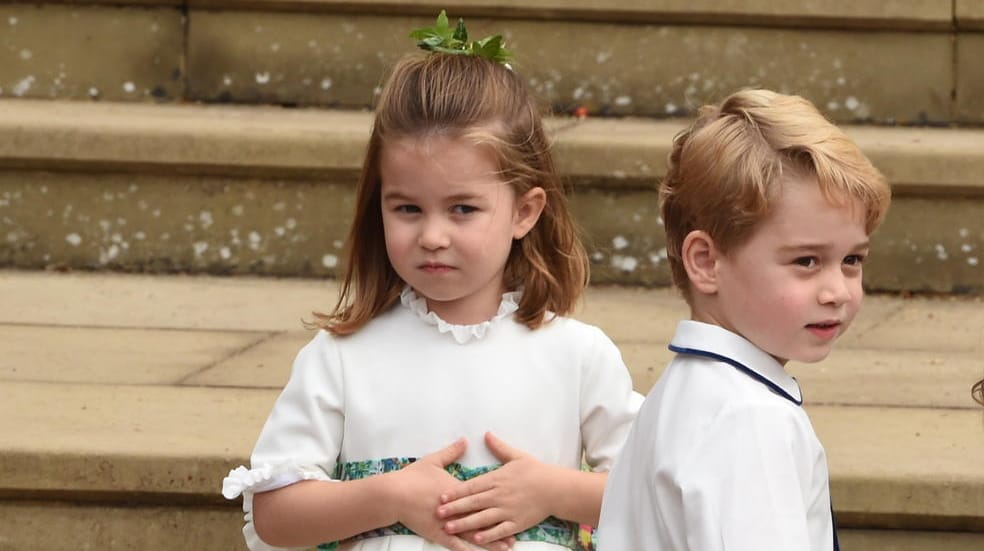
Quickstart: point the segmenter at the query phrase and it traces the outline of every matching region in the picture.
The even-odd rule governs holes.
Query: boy
[[[673,279],[691,308],[691,319],[680,322],[669,348],[677,354],[648,396],[607,482],[598,532],[600,551],[687,550],[811,551],[837,549],[825,455],[803,408],[798,383],[783,369],[787,361],[816,362],[826,357],[836,339],[845,332],[860,307],[862,295],[862,263],[869,250],[869,236],[882,220],[890,201],[889,185],[853,143],[804,99],[763,90],[746,90],[731,95],[718,106],[705,106],[691,128],[676,137],[659,195]]]

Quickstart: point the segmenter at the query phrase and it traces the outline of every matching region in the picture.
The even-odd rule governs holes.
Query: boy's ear
[[[717,272],[717,264],[720,254],[709,234],[703,231],[696,230],[690,232],[684,239],[681,252],[682,260],[690,282],[691,289],[701,294],[712,295],[718,291]]]
[[[539,187],[533,187],[521,196],[517,197],[514,213],[513,228],[513,239],[521,239],[534,227],[545,207],[546,201],[546,194],[543,188]]]

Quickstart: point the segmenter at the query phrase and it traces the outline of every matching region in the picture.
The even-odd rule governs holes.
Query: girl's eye
[[[844,258],[844,263],[848,265],[855,266],[859,266],[863,263],[865,256],[860,254],[850,255]]]
[[[453,214],[468,214],[479,210],[475,207],[467,205],[454,205],[451,210]]]
[[[421,212],[420,208],[415,205],[406,204],[402,205],[398,205],[395,209],[396,212],[409,214],[413,213],[417,213]]]
[[[818,264],[817,258],[811,256],[809,257],[801,257],[794,259],[793,263],[799,266],[810,268],[816,267]]]

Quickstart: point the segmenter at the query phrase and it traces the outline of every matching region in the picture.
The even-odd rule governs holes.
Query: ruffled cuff
[[[222,495],[228,499],[234,499],[242,495],[245,524],[243,528],[244,537],[248,548],[252,551],[287,551],[287,548],[274,547],[261,540],[255,529],[253,521],[253,494],[279,489],[304,480],[334,481],[323,471],[317,468],[300,466],[289,463],[278,465],[265,465],[252,469],[241,466],[231,471],[223,481]]]
[[[241,466],[229,472],[229,474],[223,481],[222,495],[228,499],[234,499],[240,495],[269,491],[281,488],[303,480],[318,480],[329,481],[333,480],[323,471],[316,468],[304,467],[292,464],[271,465],[267,464],[260,467],[251,469]]]

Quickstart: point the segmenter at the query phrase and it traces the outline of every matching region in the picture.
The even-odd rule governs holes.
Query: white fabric
[[[825,454],[803,409],[728,363],[691,355],[677,355],[649,393],[607,483],[597,536],[600,551],[664,550],[669,551],[830,551],[834,544]],[[681,321],[671,344],[678,347],[698,349],[736,360],[799,399],[799,387],[776,360],[743,338],[720,327],[692,321]]]
[[[643,397],[632,391],[631,379],[615,345],[600,329],[560,316],[533,332],[507,314],[499,315],[479,329],[474,326],[454,326],[428,318],[410,292],[405,301],[375,319],[354,335],[336,338],[321,330],[297,355],[290,378],[264,426],[251,457],[252,469],[235,469],[223,484],[226,497],[244,496],[245,534],[250,550],[273,550],[257,537],[252,521],[252,495],[309,478],[327,479],[338,463],[397,457],[419,457],[443,448],[464,435],[469,448],[458,463],[471,468],[499,463],[484,445],[484,432],[491,431],[507,443],[552,464],[580,468],[582,455],[594,471],[608,471],[620,448]],[[415,536],[390,536],[363,540],[342,548],[361,551],[441,549]],[[559,549],[556,545],[521,541],[514,546],[517,551]],[[499,311],[514,309],[515,295],[507,294]]]

